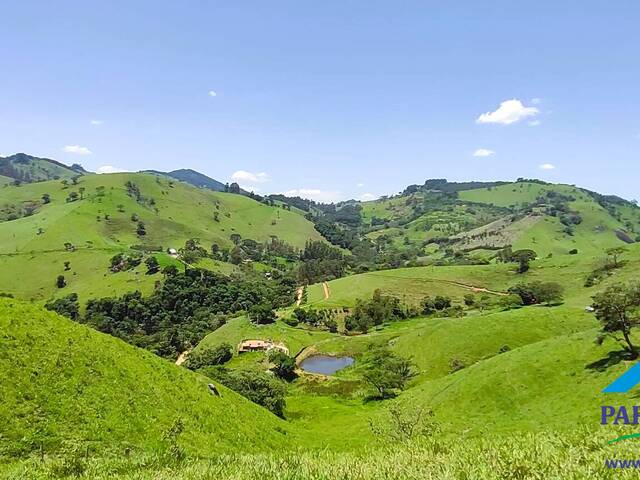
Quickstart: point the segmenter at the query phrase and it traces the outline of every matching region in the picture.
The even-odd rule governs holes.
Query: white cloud
[[[554,165],[550,163],[544,163],[539,166],[540,169],[545,170],[552,170],[556,168],[555,165]]]
[[[520,100],[514,99],[501,102],[500,106],[495,111],[483,113],[477,118],[476,123],[481,124],[499,124],[508,125],[519,121],[527,117],[538,115],[539,111],[536,107],[525,107]]]
[[[86,147],[85,147],[77,145],[68,145],[63,148],[63,152],[70,153],[80,155],[90,155],[93,153]]]
[[[488,149],[483,148],[479,148],[474,151],[472,155],[475,157],[487,157],[491,156],[495,154],[495,151]]]
[[[371,193],[365,193],[360,196],[360,200],[363,201],[370,201],[374,200],[379,197],[378,196]]]
[[[101,120],[91,120],[90,123],[91,125],[98,126],[103,124],[103,121]]]
[[[532,98],[531,101],[532,104],[536,105],[541,103],[541,99],[536,97],[534,98]]]
[[[239,184],[240,188],[248,192],[260,193],[261,191],[261,189],[255,186]]]
[[[333,203],[342,200],[343,196],[341,192],[333,191],[328,191],[319,189],[307,188],[302,188],[298,189],[294,189],[284,192],[284,195],[289,196],[297,196],[308,199],[323,203]]]
[[[128,172],[128,170],[127,170],[109,165],[103,165],[105,166],[100,166],[96,171],[96,173],[101,174],[106,174],[124,172]]]
[[[542,123],[538,120],[534,120],[527,123],[529,124],[527,125],[532,126],[538,126]]]
[[[268,174],[264,172],[256,173],[251,172],[242,170],[238,170],[231,175],[231,179],[236,182],[240,183],[245,182],[251,184],[260,183],[264,183],[270,181],[270,178]]]
[[[358,188],[360,188],[364,187],[364,183],[359,183],[355,186]]]
[[[209,96],[211,97],[215,97],[217,96],[217,92],[213,90],[210,90],[208,93]]]

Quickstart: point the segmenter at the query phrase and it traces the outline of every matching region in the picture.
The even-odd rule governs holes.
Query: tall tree
[[[593,297],[595,313],[602,326],[602,333],[611,335],[616,332],[622,333],[627,350],[632,358],[636,358],[638,355],[636,348],[631,339],[632,328],[640,324],[640,283],[634,283],[626,285],[618,283],[610,286],[604,291],[599,293]]]

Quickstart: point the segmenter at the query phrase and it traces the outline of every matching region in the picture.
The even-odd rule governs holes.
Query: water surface
[[[314,355],[303,360],[299,367],[305,371],[318,374],[328,375],[332,375],[338,371],[351,365],[354,363],[354,359],[348,356],[340,357],[336,357],[325,355]]]

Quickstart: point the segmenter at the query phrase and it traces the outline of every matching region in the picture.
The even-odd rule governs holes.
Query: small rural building
[[[283,352],[288,355],[289,351],[287,347],[280,343],[276,343],[269,340],[253,339],[248,340],[243,340],[238,346],[238,353],[241,353],[257,351],[268,351],[272,349],[277,349]]]

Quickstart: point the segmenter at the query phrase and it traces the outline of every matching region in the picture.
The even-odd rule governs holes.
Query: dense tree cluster
[[[231,360],[233,353],[233,347],[228,343],[225,342],[211,347],[207,346],[197,349],[189,354],[185,363],[186,367],[192,370],[198,370],[202,368],[219,365],[221,365]]]
[[[563,298],[564,288],[558,282],[545,282],[535,281],[530,283],[520,283],[508,289],[509,293],[519,296],[523,305],[545,304],[550,305],[562,302]]]
[[[167,269],[164,283],[149,296],[144,298],[140,292],[131,292],[121,296],[89,300],[82,318],[78,313],[77,297],[70,297],[48,304],[48,308],[90,325],[100,331],[113,335],[140,347],[146,348],[163,357],[174,357],[180,352],[198,343],[207,334],[225,323],[225,314],[242,311],[254,312],[256,307],[269,312],[275,321],[274,308],[290,305],[293,301],[295,282],[284,278],[280,281],[267,281],[261,278],[231,278],[203,270],[189,269],[182,274],[173,269]]]
[[[129,270],[138,266],[142,263],[143,259],[143,255],[139,252],[123,253],[125,252],[114,255],[110,260],[110,271],[116,273],[114,272],[119,272]]]
[[[337,333],[338,325],[335,317],[336,315],[334,311],[329,309],[316,310],[312,308],[307,309],[297,308],[293,312],[293,317],[287,320],[288,324],[295,326],[301,323],[316,328],[325,328],[333,333]]]
[[[300,282],[309,284],[341,277],[345,272],[347,265],[347,261],[340,250],[322,241],[308,241],[300,257],[301,263],[298,269],[297,275]]]
[[[64,297],[50,301],[45,304],[45,308],[67,317],[73,320],[78,320],[80,317],[80,309],[78,300],[78,296],[75,292]]]
[[[242,395],[251,401],[266,408],[276,415],[280,417],[284,418],[286,388],[284,383],[268,373],[248,370],[233,370],[222,367],[209,367],[201,370],[202,373],[218,381],[227,387]]]
[[[398,298],[391,296],[383,295],[380,290],[375,290],[373,294],[372,299],[368,301],[358,300],[352,311],[345,319],[345,328],[349,331],[357,331],[365,333],[370,329],[375,326],[381,325],[385,322],[403,319],[419,315],[418,311],[402,304]]]

